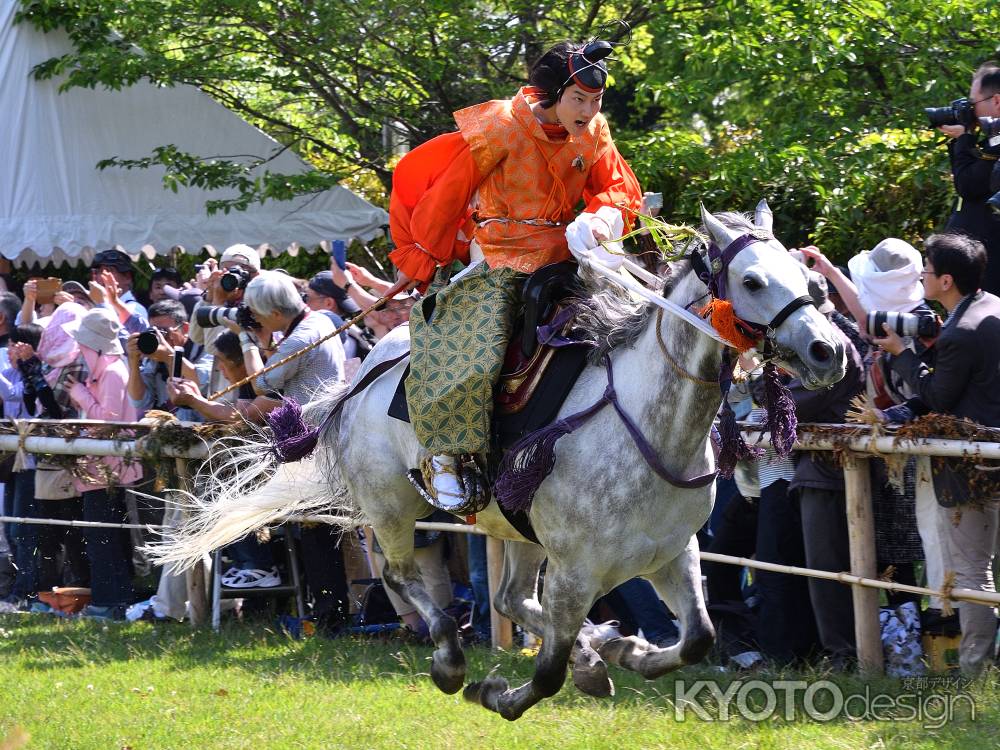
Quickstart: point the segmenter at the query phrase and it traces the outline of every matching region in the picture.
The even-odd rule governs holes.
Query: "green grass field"
[[[60,622],[33,616],[0,616],[0,750],[19,748],[119,749],[204,748],[463,748],[726,748],[948,748],[978,750],[1000,747],[1000,716],[996,681],[967,688],[976,708],[975,720],[960,706],[959,716],[937,728],[926,728],[927,721],[814,721],[799,711],[791,721],[778,714],[767,720],[706,721],[689,713],[684,721],[674,719],[675,680],[717,679],[723,689],[734,678],[707,667],[692,668],[651,683],[615,669],[616,696],[602,701],[585,697],[568,682],[561,693],[512,724],[481,708],[437,692],[426,673],[430,649],[397,642],[310,639],[297,642],[262,625],[231,625],[220,635],[176,625],[105,625],[83,622]],[[519,681],[529,677],[533,660],[519,654],[498,654],[481,647],[469,650],[470,676],[479,678],[495,667]],[[844,692],[902,691],[899,681],[834,677]],[[749,709],[762,707],[762,694],[749,693]],[[823,680],[824,674],[794,675],[785,679]],[[755,675],[768,681],[776,675]]]

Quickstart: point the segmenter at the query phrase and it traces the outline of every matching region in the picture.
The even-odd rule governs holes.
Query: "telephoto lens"
[[[226,320],[237,321],[237,315],[236,308],[229,308],[221,306],[212,306],[202,305],[195,310],[195,318],[198,325],[203,328],[219,327]]]
[[[867,333],[872,337],[881,338],[887,335],[882,324],[888,324],[891,330],[901,337],[935,338],[940,332],[941,325],[936,315],[928,311],[917,313],[905,313],[890,311],[872,311],[867,314],[866,327]]]
[[[139,333],[137,340],[137,347],[142,354],[149,356],[156,352],[159,347],[159,339],[153,329],[148,329]]]
[[[953,101],[948,107],[923,108],[927,116],[930,127],[934,128],[945,125],[962,125],[968,129],[974,125],[976,119],[973,104],[966,98],[961,98]]]

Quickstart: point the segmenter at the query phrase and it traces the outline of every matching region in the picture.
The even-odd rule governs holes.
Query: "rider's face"
[[[589,93],[575,85],[570,85],[565,90],[555,106],[556,114],[559,121],[571,135],[579,135],[583,134],[593,118],[600,112],[602,101],[603,91],[595,93]]]

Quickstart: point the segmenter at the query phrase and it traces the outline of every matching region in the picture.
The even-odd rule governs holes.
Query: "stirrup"
[[[439,503],[433,491],[430,466],[431,457],[422,460],[422,469],[408,469],[407,479],[420,495],[424,501],[436,508],[443,510],[460,517],[473,515],[480,512],[488,506],[491,498],[481,474],[471,456],[464,460],[458,460],[458,476],[463,491],[464,501],[456,506],[445,507]]]

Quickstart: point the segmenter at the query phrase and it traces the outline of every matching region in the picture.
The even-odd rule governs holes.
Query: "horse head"
[[[731,302],[735,315],[753,328],[760,341],[758,348],[764,355],[773,357],[778,364],[798,376],[807,388],[817,389],[837,383],[845,375],[846,363],[845,346],[826,317],[819,313],[809,297],[806,267],[795,259],[771,233],[772,215],[765,201],[761,201],[755,212],[755,224],[733,215],[714,216],[702,207],[703,223],[713,242],[709,250],[709,261],[706,274],[710,289],[716,296]]]

